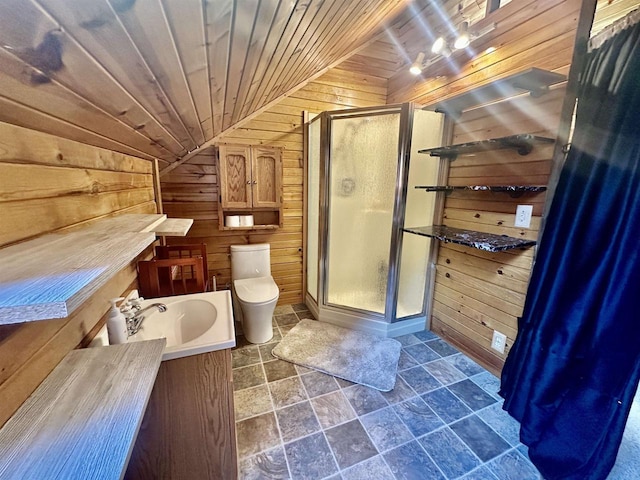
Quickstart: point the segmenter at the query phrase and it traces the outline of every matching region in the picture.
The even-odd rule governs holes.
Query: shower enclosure
[[[307,123],[306,282],[306,303],[321,320],[352,328],[370,331],[390,336],[424,329],[426,317],[426,294],[428,290],[430,239],[413,235],[403,235],[402,227],[432,225],[434,210],[432,196],[413,189],[415,185],[436,184],[439,161],[423,155],[415,155],[415,150],[442,145],[443,121],[441,114],[415,109],[412,103],[371,108],[325,112]]]

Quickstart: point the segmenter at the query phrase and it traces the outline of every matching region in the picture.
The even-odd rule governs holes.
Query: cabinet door
[[[220,145],[219,150],[218,168],[219,176],[218,183],[220,191],[221,203],[222,208],[226,209],[241,208],[249,208],[252,206],[251,191],[251,162],[250,147],[235,145]]]
[[[252,166],[252,170],[253,206],[257,208],[279,208],[282,203],[282,159],[280,149],[269,147],[253,147]]]

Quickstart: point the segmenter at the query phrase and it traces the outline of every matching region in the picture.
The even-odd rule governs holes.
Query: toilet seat
[[[240,301],[247,304],[261,304],[271,302],[277,299],[279,294],[279,289],[272,276],[259,277],[236,280],[233,282],[236,294]]]

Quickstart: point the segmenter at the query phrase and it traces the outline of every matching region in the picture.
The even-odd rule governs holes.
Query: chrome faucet
[[[160,303],[153,303],[138,311],[131,317],[127,319],[128,336],[135,335],[141,329],[142,323],[145,318],[144,313],[150,309],[157,308],[159,312],[166,312],[167,308],[166,304]]]

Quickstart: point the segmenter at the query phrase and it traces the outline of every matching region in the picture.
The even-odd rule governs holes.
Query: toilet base
[[[272,301],[257,305],[253,304],[249,305],[240,302],[242,311],[242,327],[246,340],[253,344],[259,344],[269,342],[273,337],[273,329],[272,322],[273,314],[277,302],[277,298]]]

